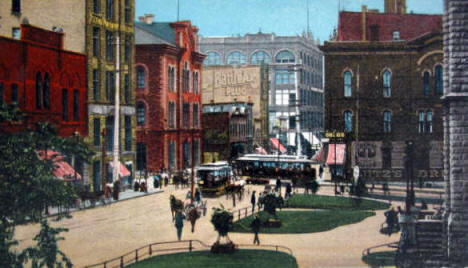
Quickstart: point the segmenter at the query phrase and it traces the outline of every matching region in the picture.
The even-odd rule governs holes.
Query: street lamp
[[[405,160],[406,178],[407,182],[406,189],[406,200],[405,198],[406,212],[410,214],[410,210],[411,206],[414,206],[415,198],[414,188],[413,175],[413,141],[406,141],[406,147],[405,152],[406,156]]]

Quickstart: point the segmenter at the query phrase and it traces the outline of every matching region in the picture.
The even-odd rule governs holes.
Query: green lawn
[[[129,266],[131,268],[190,268],[194,267],[213,268],[217,267],[222,268],[289,268],[298,267],[294,257],[288,254],[281,252],[262,250],[240,250],[233,254],[213,254],[208,251],[180,253],[157,256]]]
[[[359,203],[355,199],[347,197],[335,196],[312,195],[295,194],[289,199],[287,203],[290,208],[304,208],[327,209],[340,209],[363,210],[380,210],[389,208],[389,204],[383,202],[371,200],[361,199]]]
[[[364,262],[370,266],[374,267],[385,266],[395,266],[395,264],[394,259],[396,255],[396,251],[384,251],[382,252],[378,252],[369,254],[369,255],[362,258],[363,262]]]
[[[375,212],[364,211],[360,210],[326,210],[324,211],[278,211],[277,214],[282,222],[282,226],[279,228],[261,228],[260,233],[310,233],[327,231],[340,226],[359,222],[370,216],[374,216]],[[250,216],[234,223],[233,232],[252,232],[250,224],[253,220],[252,216]],[[260,216],[262,222],[266,221],[267,213],[261,211]]]

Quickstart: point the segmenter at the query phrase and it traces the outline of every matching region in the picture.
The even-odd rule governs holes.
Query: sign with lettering
[[[343,138],[345,137],[345,133],[343,132],[332,132],[330,131],[325,133],[325,137],[330,138]]]
[[[380,181],[389,180],[402,181],[406,180],[404,169],[360,169],[361,178],[368,180],[373,180]],[[414,175],[415,182],[420,179],[432,181],[437,180],[443,180],[443,169],[430,169],[428,170],[415,170]]]

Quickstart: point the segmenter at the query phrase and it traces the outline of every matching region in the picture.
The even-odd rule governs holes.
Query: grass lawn
[[[394,259],[396,255],[396,251],[385,251],[381,252],[378,252],[369,254],[369,255],[362,258],[363,262],[364,262],[370,266],[374,267],[385,266],[395,266]]]
[[[383,202],[371,200],[361,199],[359,205],[358,205],[357,201],[349,197],[333,196],[313,195],[295,194],[288,200],[288,204],[290,208],[304,208],[327,209],[340,209],[363,210],[380,210],[389,208],[389,204]]]
[[[261,228],[259,233],[310,233],[327,231],[340,226],[359,222],[370,216],[374,216],[375,212],[364,211],[360,210],[326,210],[324,211],[277,211],[277,215],[281,219],[282,225],[280,228]],[[253,220],[252,216],[250,216],[234,223],[233,232],[252,232],[250,224]],[[266,221],[267,213],[261,211],[260,216],[262,222]]]
[[[289,268],[298,267],[295,258],[287,253],[263,250],[240,250],[233,254],[213,254],[208,251],[180,253],[157,256],[129,266],[131,268],[190,268],[194,267],[213,268],[217,267],[222,268]]]

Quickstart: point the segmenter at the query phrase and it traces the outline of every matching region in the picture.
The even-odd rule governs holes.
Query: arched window
[[[242,53],[238,51],[236,51],[231,53],[230,53],[227,58],[227,64],[232,65],[239,65],[246,64],[246,58],[245,54]]]
[[[433,125],[432,123],[433,119],[433,115],[432,111],[428,111],[426,115],[426,132],[428,133],[432,133],[433,129]]]
[[[50,109],[50,78],[48,73],[46,73],[44,77],[43,94],[43,102],[44,108],[49,109]]]
[[[221,58],[219,54],[215,52],[208,52],[207,55],[206,59],[204,60],[204,64],[207,65],[221,65],[222,63]]]
[[[383,97],[391,97],[391,75],[390,71],[386,70],[385,70],[383,74]]]
[[[39,71],[36,76],[36,107],[37,109],[41,109],[42,107],[42,79],[41,74]]]
[[[137,78],[138,88],[141,89],[145,88],[146,86],[146,72],[144,68],[145,67],[139,66],[137,68]]]
[[[430,86],[430,74],[427,70],[423,75],[423,91],[424,95],[426,95],[430,94],[431,89]]]
[[[352,132],[353,130],[353,112],[348,110],[344,112],[345,131],[346,132]]]
[[[384,115],[384,133],[388,133],[391,132],[391,118],[392,116],[390,111],[385,111],[383,115]]]
[[[269,64],[271,61],[271,56],[267,53],[264,51],[258,51],[253,54],[252,54],[250,62],[252,63],[250,64],[261,64],[262,62],[266,64]]]
[[[441,95],[443,94],[443,69],[441,65],[437,65],[435,69],[435,78],[436,94]]]
[[[295,58],[294,54],[289,51],[285,50],[284,50],[280,52],[276,55],[276,63],[293,63],[295,62]]]
[[[137,125],[144,125],[146,120],[146,108],[144,103],[140,102],[137,105]]]
[[[344,74],[344,96],[347,97],[351,97],[352,95],[352,73],[350,71],[346,71]]]

